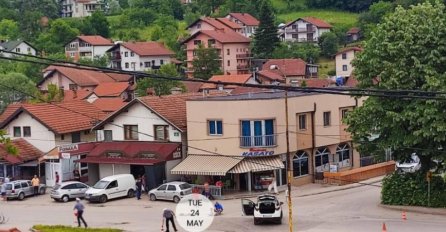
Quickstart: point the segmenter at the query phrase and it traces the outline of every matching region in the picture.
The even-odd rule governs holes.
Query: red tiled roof
[[[192,35],[183,42],[184,43],[185,43],[194,38],[201,33],[202,33],[220,42],[221,43],[250,43],[250,39],[238,33],[228,29],[224,30],[201,30]]]
[[[360,32],[360,28],[354,27],[353,27],[346,33],[349,34],[356,34]]]
[[[0,116],[0,125],[13,114],[22,106],[22,103],[10,103],[5,109]]]
[[[313,17],[306,17],[302,18],[302,19],[320,28],[332,28],[333,26],[326,22],[320,19]]]
[[[357,47],[346,47],[348,48],[344,48],[340,50],[340,51],[336,53],[336,55],[344,53],[348,51],[352,51],[359,52],[363,51],[363,48]]]
[[[260,23],[256,18],[251,15],[247,13],[229,13],[231,16],[237,19],[243,23],[244,24],[248,26],[258,26]]]
[[[103,119],[106,114],[92,104],[82,100],[75,101],[71,101],[59,103],[52,103],[24,104],[19,108],[5,120],[0,125],[3,129],[10,121],[14,120],[15,116],[23,112],[27,112],[34,118],[56,134],[61,134],[86,130],[91,129],[94,125],[93,123],[97,120]]]
[[[89,89],[78,89],[76,92],[72,90],[64,90],[64,96],[63,100],[64,102],[68,101],[77,100],[82,100],[86,99],[89,95],[93,93],[94,92],[87,90]]]
[[[352,76],[347,77],[347,79],[345,83],[345,86],[352,87],[356,87],[359,83],[357,79],[356,79],[354,75],[350,75]],[[373,80],[374,84],[376,84],[379,82],[375,79]]]
[[[101,36],[95,35],[89,35],[85,36],[78,36],[76,37],[92,45],[99,46],[103,45],[104,46],[112,46],[114,45],[112,41]]]
[[[265,70],[276,73],[277,74],[281,76],[285,75],[288,76],[305,76],[306,72],[306,62],[301,59],[269,59],[264,65],[263,63],[262,71]],[[278,66],[279,70],[275,69],[272,70],[270,69],[272,65],[274,65]]]
[[[176,54],[172,51],[165,47],[163,43],[150,41],[148,42],[132,42],[122,43],[121,45],[134,52],[141,56],[158,56],[163,55],[168,56]]]
[[[217,18],[218,22],[219,21],[228,27],[234,29],[234,30],[238,29],[242,29],[242,26],[234,22],[233,22],[226,18]]]
[[[275,72],[273,72],[270,70],[262,70],[257,73],[257,74],[264,77],[274,81],[278,81],[281,82],[285,81],[284,77],[281,75]]]
[[[5,160],[12,164],[16,164],[38,159],[40,157],[44,155],[43,153],[24,139],[16,139],[11,141],[11,143],[14,147],[18,149],[18,153],[17,156],[9,154],[8,153],[4,144],[0,144],[0,158]]]
[[[126,90],[131,86],[128,83],[124,82],[108,82],[106,83],[101,83],[94,89],[94,93],[99,97],[114,97],[119,96]]]
[[[95,100],[92,104],[96,107],[100,109],[105,112],[113,112],[119,109],[124,106],[128,102],[124,102],[120,97],[107,97],[105,98],[99,98]]]
[[[69,67],[54,66],[50,66],[44,70],[49,71],[58,72],[65,76],[73,82],[80,86],[95,86],[101,83],[107,82],[126,81],[132,79],[132,75],[117,74],[109,73],[105,73],[100,71],[92,70],[78,69],[74,67],[73,68]],[[45,76],[45,77],[38,85],[42,84],[45,80],[53,74],[49,74]]]
[[[202,83],[198,82],[182,81],[183,84],[186,88],[186,92],[189,93],[195,93],[200,91],[200,87],[202,86]]]
[[[209,80],[212,81],[218,81],[224,83],[229,82],[242,83],[246,83],[252,76],[252,74],[241,74],[237,75],[216,75],[212,76]],[[218,85],[210,83],[205,83],[199,88],[202,89],[216,89]],[[237,86],[229,85],[224,86],[227,88],[234,88]]]

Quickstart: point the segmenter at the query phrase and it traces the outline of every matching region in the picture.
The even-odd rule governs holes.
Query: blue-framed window
[[[221,135],[223,134],[222,121],[223,120],[208,120],[208,134],[211,135]]]
[[[240,141],[241,147],[261,147],[276,146],[276,140],[274,132],[274,119],[268,119],[266,120],[242,120],[240,126],[241,124],[241,137]]]

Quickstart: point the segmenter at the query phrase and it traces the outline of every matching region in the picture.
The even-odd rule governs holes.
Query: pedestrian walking
[[[274,192],[277,196],[278,192],[276,178],[275,173],[273,173],[271,179],[272,177],[272,181],[268,187],[268,192],[271,192],[271,190],[274,190]]]
[[[169,221],[170,221],[175,232],[177,231],[174,220],[175,215],[173,211],[169,209],[165,208],[163,211],[163,215],[161,231],[163,231],[164,227],[164,219],[166,223],[166,232],[169,232]]]
[[[38,179],[37,175],[34,175],[34,177],[31,181],[31,183],[33,187],[34,192],[34,196],[37,196],[38,195],[40,182],[39,177]]]
[[[137,200],[140,200],[141,199],[142,185],[141,177],[138,177],[136,180],[136,196]]]
[[[74,170],[73,172],[73,176],[75,181],[79,181],[80,183],[81,178],[80,174],[78,170]]]
[[[1,189],[0,189],[2,200],[5,201],[7,200],[6,193],[6,185],[4,182],[1,186]]]
[[[55,183],[58,184],[59,184],[60,178],[60,177],[57,171],[55,173]]]
[[[144,192],[145,192],[147,191],[146,187],[147,189],[146,180],[146,175],[144,174],[141,176],[142,190]]]
[[[79,227],[81,227],[81,221],[82,221],[86,229],[88,227],[86,222],[83,217],[84,209],[85,208],[83,204],[82,204],[80,199],[78,198],[76,198],[76,203],[74,207],[74,213],[77,218],[78,226]]]

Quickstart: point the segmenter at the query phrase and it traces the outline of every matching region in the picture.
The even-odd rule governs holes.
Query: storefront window
[[[329,169],[329,151],[327,147],[320,147],[316,152],[315,157],[315,161],[316,171],[320,172],[323,171],[328,171]]]
[[[338,157],[338,164],[341,168],[342,167],[350,166],[350,146],[346,143],[342,143],[344,144],[340,144],[337,148],[336,153]]]
[[[304,175],[308,175],[309,171],[308,160],[308,155],[306,152],[302,151],[299,151],[294,155],[293,160],[293,176],[296,177],[302,176]]]

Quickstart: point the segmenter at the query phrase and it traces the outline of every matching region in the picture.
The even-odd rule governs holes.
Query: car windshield
[[[93,186],[93,188],[98,189],[105,189],[106,187],[110,182],[108,181],[101,181],[103,180],[99,181]]]
[[[57,190],[60,189],[61,185],[57,184],[53,187],[53,190]]]
[[[179,186],[181,190],[183,190],[191,188],[191,185],[187,184],[189,183],[185,183],[180,185]]]

